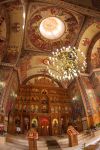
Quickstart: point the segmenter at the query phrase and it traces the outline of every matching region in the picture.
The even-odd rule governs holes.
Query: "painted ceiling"
[[[100,39],[100,12],[97,10],[92,10],[86,7],[86,8],[69,2],[58,0],[53,1],[49,0],[35,0],[34,2],[30,0],[19,0],[17,1],[15,0],[7,2],[6,0],[5,1],[1,1],[0,5],[1,9],[0,10],[0,60],[1,64],[5,66],[12,67],[17,70],[20,78],[20,83],[35,75],[45,75],[43,74],[49,75],[47,70],[47,66],[48,56],[51,56],[51,52],[57,48],[61,48],[63,46],[67,46],[71,45],[81,49],[81,50],[88,59],[91,55],[88,56],[88,52],[95,38],[96,40]],[[65,26],[65,30],[63,34],[60,38],[54,40],[50,40],[42,36],[39,30],[39,27],[42,21],[49,17],[55,17],[59,18],[63,22]],[[66,88],[68,84],[67,80],[64,84],[62,81],[62,85]],[[81,63],[84,61],[80,57]],[[96,41],[95,39],[94,45],[95,45]],[[100,46],[97,44],[99,49]],[[93,47],[92,45],[92,49],[94,49]],[[97,37],[98,34],[98,38]]]
[[[64,9],[60,7],[57,7],[40,3],[38,6],[38,3],[31,3],[29,7],[29,9],[27,17],[25,40],[25,49],[33,50],[50,51],[54,50],[54,49],[62,47],[60,46],[65,46],[72,45],[76,42],[77,38],[74,38],[78,36],[80,29],[84,20],[84,16],[77,13],[73,11]],[[65,31],[63,35],[58,39],[54,40],[49,40],[43,37],[40,32],[39,29],[40,24],[45,18],[49,18],[47,17],[56,17],[60,19],[64,22],[65,26]]]

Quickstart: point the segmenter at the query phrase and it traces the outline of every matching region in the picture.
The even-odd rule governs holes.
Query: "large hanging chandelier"
[[[71,46],[67,47],[62,47],[61,49],[57,49],[57,50],[52,52],[52,57],[49,57],[48,66],[48,71],[51,76],[59,80],[71,80],[78,76],[81,73],[79,72],[84,72],[86,68],[87,64],[86,62],[86,58],[84,54],[80,49],[76,49],[75,47],[70,47]]]

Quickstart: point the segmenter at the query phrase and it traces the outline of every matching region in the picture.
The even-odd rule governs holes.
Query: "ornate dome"
[[[76,40],[76,38],[75,38],[78,34],[82,23],[83,23],[84,16],[77,13],[69,10],[63,9],[59,7],[41,5],[41,3],[38,7],[36,2],[33,6],[32,3],[29,8],[30,11],[28,13],[26,27],[26,33],[24,46],[26,50],[27,49],[38,51],[52,51],[53,49],[60,48],[63,44],[63,46],[67,46],[74,43]]]
[[[42,21],[40,24],[39,29],[41,34],[46,38],[52,40],[60,38],[64,33],[65,29],[65,25],[64,25],[63,21],[56,17],[49,17],[43,20]]]

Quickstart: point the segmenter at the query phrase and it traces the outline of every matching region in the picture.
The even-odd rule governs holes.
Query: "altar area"
[[[77,146],[72,147],[68,147],[68,139],[66,135],[60,136],[53,136],[41,137],[40,135],[38,142],[37,140],[37,144],[38,150],[54,150],[52,149],[57,150],[80,150],[84,147],[84,143],[86,147],[86,150],[99,150],[100,148],[100,130],[99,130],[94,133],[94,137],[93,135],[86,135],[82,133],[78,135],[78,137],[79,145]],[[8,134],[6,140],[7,142],[5,144],[1,144],[0,146],[0,150],[2,149],[3,150],[28,150],[28,144],[27,139],[25,135],[16,135],[16,136]],[[50,144],[51,142],[51,146]]]

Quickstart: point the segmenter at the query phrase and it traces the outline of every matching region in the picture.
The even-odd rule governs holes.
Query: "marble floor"
[[[66,135],[62,136],[57,136],[47,137],[43,138],[45,137],[39,137],[39,141],[38,139],[37,144],[38,150],[83,150],[84,145],[86,146],[85,150],[100,150],[100,131],[96,131],[94,135],[89,135],[89,136],[82,134],[81,133],[78,137],[79,145],[74,147],[69,147],[68,144],[68,139]],[[28,150],[28,143],[26,138],[22,136],[14,136],[8,135],[10,136],[9,140],[11,140],[8,142],[0,142],[0,150]],[[11,142],[12,138],[13,140],[13,142]]]

